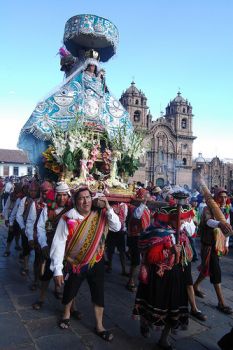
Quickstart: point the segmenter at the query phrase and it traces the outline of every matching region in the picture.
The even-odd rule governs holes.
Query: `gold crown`
[[[99,61],[100,57],[100,56],[98,52],[92,49],[85,52],[85,57],[88,58],[92,58]]]

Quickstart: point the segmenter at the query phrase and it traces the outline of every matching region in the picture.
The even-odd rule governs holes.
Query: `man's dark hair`
[[[88,187],[82,187],[78,189],[74,194],[74,201],[75,203],[80,193],[84,191],[88,191],[91,197],[92,197],[92,193]]]

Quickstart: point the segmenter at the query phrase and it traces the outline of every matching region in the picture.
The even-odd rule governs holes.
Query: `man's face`
[[[220,207],[225,207],[226,205],[227,198],[227,194],[223,192],[219,194],[217,198],[218,202],[220,205]]]
[[[87,190],[83,190],[85,191],[80,192],[77,197],[76,200],[76,207],[79,213],[85,215],[89,214],[90,210],[91,212],[92,203],[92,199],[89,191]]]
[[[38,194],[38,189],[34,188],[31,188],[29,191],[29,196],[33,199],[37,198]]]
[[[68,193],[57,193],[56,198],[57,205],[60,207],[64,207],[66,205],[68,198],[69,198]]]
[[[41,193],[42,198],[45,203],[47,200],[47,193],[52,189],[45,189],[47,190],[42,190]]]
[[[149,200],[151,199],[151,196],[149,192],[146,192],[143,197],[143,199],[148,201]]]

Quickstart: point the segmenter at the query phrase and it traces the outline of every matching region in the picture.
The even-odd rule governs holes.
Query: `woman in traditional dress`
[[[184,227],[183,222],[192,215],[190,207],[184,205],[181,212],[181,223],[179,240],[176,244],[176,233],[175,229],[177,220],[177,207],[169,207],[161,208],[156,214],[154,223],[140,235],[139,246],[143,255],[139,279],[140,282],[137,291],[133,315],[140,319],[140,328],[141,334],[145,337],[149,336],[150,329],[154,326],[162,326],[163,330],[158,344],[161,349],[173,349],[172,345],[168,342],[168,337],[171,329],[176,329],[180,327],[187,328],[188,322],[188,298],[186,284],[188,262],[192,261],[192,251],[187,237],[184,231]]]

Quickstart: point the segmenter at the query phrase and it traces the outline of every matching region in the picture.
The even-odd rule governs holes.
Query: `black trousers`
[[[79,274],[75,274],[70,272],[68,279],[65,281],[62,304],[66,305],[76,296],[81,285],[86,278],[89,285],[92,301],[96,306],[104,307],[104,275],[105,271],[104,264],[104,260],[103,258],[97,263],[95,263],[93,267]]]
[[[14,237],[19,236],[20,234],[20,228],[16,220],[15,220],[13,224],[13,226],[11,230],[9,228],[8,232],[7,243],[11,243],[13,241]]]

